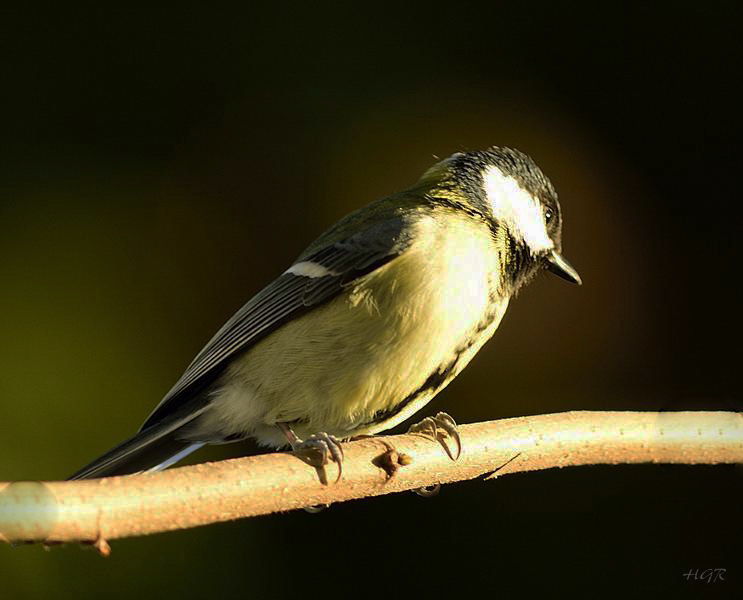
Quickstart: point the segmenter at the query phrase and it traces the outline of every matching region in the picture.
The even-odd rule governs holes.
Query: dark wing
[[[332,242],[318,250],[317,242],[295,262],[295,266],[304,263],[304,269],[296,268],[297,273],[311,272],[314,277],[285,272],[250,300],[227,322],[198,354],[181,377],[140,428],[140,432],[181,408],[220,375],[231,357],[249,347],[292,318],[335,297],[348,283],[380,267],[402,253],[410,245],[403,216],[377,222],[351,237]],[[194,411],[200,407],[196,403]]]

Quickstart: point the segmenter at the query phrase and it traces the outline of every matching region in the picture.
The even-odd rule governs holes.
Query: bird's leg
[[[440,412],[434,417],[427,417],[420,422],[411,426],[407,432],[422,435],[439,443],[444,449],[451,460],[455,461],[460,457],[462,449],[461,439],[457,428],[457,424],[451,416],[444,412]],[[445,441],[449,437],[453,439],[456,445],[456,451],[454,454]]]
[[[327,476],[325,467],[331,460],[338,465],[338,473],[335,483],[340,480],[342,473],[342,463],[344,455],[340,442],[333,436],[323,432],[312,435],[305,440],[301,440],[286,423],[276,423],[279,428],[285,436],[293,451],[300,459],[317,470],[321,483],[327,485]]]

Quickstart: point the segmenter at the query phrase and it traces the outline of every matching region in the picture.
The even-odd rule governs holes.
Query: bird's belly
[[[496,271],[482,239],[470,235],[470,244],[452,246],[446,235],[440,235],[437,243],[415,248],[364,278],[332,301],[287,324],[249,350],[230,367],[213,394],[212,407],[202,422],[205,429],[217,429],[224,435],[237,433],[251,436],[268,445],[281,446],[285,443],[275,424],[287,422],[301,438],[321,430],[342,437],[386,429],[407,418],[429,400],[460,371],[495,330],[508,302],[496,294]]]

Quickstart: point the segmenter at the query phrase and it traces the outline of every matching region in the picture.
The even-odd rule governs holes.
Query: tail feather
[[[166,468],[202,446],[203,443],[190,441],[179,436],[183,428],[199,415],[201,411],[186,413],[181,417],[175,416],[154,424],[131,437],[70,476],[67,480],[76,480],[129,474],[145,471],[154,471]]]
[[[165,461],[148,469],[148,471],[158,471],[166,469],[200,448],[205,445],[205,442],[194,442],[184,448],[176,454],[167,458]]]

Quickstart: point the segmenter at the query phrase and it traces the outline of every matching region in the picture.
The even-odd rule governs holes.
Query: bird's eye
[[[550,224],[554,217],[554,212],[552,208],[547,207],[545,210],[544,216],[546,224]]]

